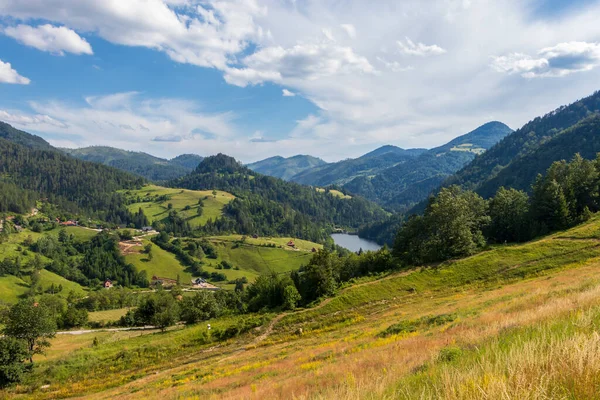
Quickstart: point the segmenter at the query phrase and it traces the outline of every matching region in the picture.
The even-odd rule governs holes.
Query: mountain
[[[72,149],[61,149],[68,154],[79,159],[103,164],[136,174],[152,181],[164,181],[180,177],[192,171],[199,163],[203,157],[191,154],[182,155],[170,160],[159,158],[146,153],[129,151],[103,146],[93,146],[91,147]]]
[[[407,163],[402,163],[384,170],[372,177],[364,176],[358,177],[342,186],[352,193],[361,195],[387,208],[400,211],[408,209],[412,205],[423,200],[434,190],[441,185],[444,180],[467,164],[513,131],[503,123],[494,121],[484,124],[473,131],[458,137],[444,145],[424,152]]]
[[[194,170],[200,163],[204,158],[200,156],[195,154],[183,154],[169,160],[169,164],[173,165],[177,165],[190,170]]]
[[[297,155],[292,157],[286,158],[279,156],[271,157],[264,160],[253,163],[247,165],[248,168],[259,173],[287,180],[304,171],[327,164],[326,162],[318,158],[307,155]]]
[[[229,156],[219,154],[204,159],[193,173],[169,182],[168,186],[196,190],[221,190],[234,194],[236,198],[223,207],[223,216],[206,224],[202,229],[208,233],[235,232],[242,234],[277,235],[285,235],[323,242],[328,239],[328,233],[335,227],[355,229],[362,225],[383,219],[387,214],[378,206],[360,197],[345,198],[287,181],[257,173],[244,166]]]
[[[423,149],[411,149],[407,150],[394,146],[386,145],[355,159],[349,159],[326,165],[310,169],[293,176],[290,180],[301,184],[317,186],[342,185],[358,177],[364,177],[374,175],[385,169],[413,159],[427,150]]]
[[[69,156],[52,147],[41,138],[3,125],[3,132],[9,132],[0,139],[0,210],[21,213],[25,210],[29,210],[36,205],[36,201],[44,198],[64,213],[84,214],[96,217],[104,221],[127,224],[133,222],[133,215],[126,209],[124,197],[117,190],[136,188],[144,183],[143,179],[113,168],[98,164],[79,160]]]
[[[550,163],[563,159],[570,159],[577,151],[592,158],[600,150],[596,145],[596,136],[600,131],[594,129],[596,121],[592,116],[600,112],[600,91],[568,106],[563,106],[541,117],[537,117],[512,134],[506,137],[484,154],[474,160],[446,181],[445,185],[457,184],[469,189],[473,189],[487,197],[493,194],[502,185],[528,190],[532,178],[539,173],[543,173]],[[593,119],[586,120],[589,116]]]
[[[0,121],[0,138],[34,149],[47,150],[53,150],[54,148],[46,141],[42,138],[38,136],[19,130],[6,123]]]

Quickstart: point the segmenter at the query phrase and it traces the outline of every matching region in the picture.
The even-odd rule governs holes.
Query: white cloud
[[[283,88],[285,89],[282,89],[282,95],[285,97],[292,97],[296,96],[296,93],[292,92],[287,89]]]
[[[404,65],[396,61],[387,61],[387,60],[383,58],[378,56],[377,60],[381,63],[388,69],[393,72],[403,72],[407,71],[414,70],[414,67],[409,65]]]
[[[319,43],[299,43],[289,48],[285,48],[280,46],[263,48],[241,60],[244,68],[229,68],[225,75],[225,81],[240,86],[245,86],[249,84],[258,84],[268,81],[282,84],[288,80],[305,80],[310,81],[335,75],[358,73],[374,73],[375,69],[366,58],[358,55],[349,47],[340,46],[330,41]]]
[[[492,67],[500,72],[505,72],[511,74],[519,74],[524,77],[528,78],[543,77],[562,77],[577,72],[589,71],[600,66],[600,43],[574,42],[568,42],[545,48],[538,52],[537,57],[532,57],[526,54],[514,53],[507,56],[500,56],[492,57],[493,60]]]
[[[36,27],[20,24],[20,25],[5,28],[3,32],[7,35],[28,46],[44,51],[60,55],[64,55],[65,52],[76,54],[93,54],[92,48],[88,42],[71,29],[62,26],[56,27],[49,24],[41,25]]]
[[[0,83],[19,84],[27,85],[30,83],[30,79],[22,76],[14,69],[12,67],[10,63],[0,60]]]
[[[349,37],[353,39],[356,38],[356,34],[357,35],[355,26],[351,24],[341,24],[340,26],[346,33]]]
[[[55,134],[78,146],[99,145],[109,145],[131,150],[142,150],[162,154],[170,150],[160,146],[157,142],[161,141],[181,142],[181,151],[185,152],[187,146],[196,144],[200,148],[204,136],[209,135],[219,141],[233,140],[238,135],[233,123],[235,116],[231,113],[206,113],[198,103],[178,99],[148,99],[137,93],[133,92],[101,96],[89,96],[84,106],[52,101],[46,102],[33,102],[29,104],[31,111],[0,110],[0,119],[24,130],[48,134],[50,142]]]
[[[401,53],[405,55],[424,56],[431,56],[440,55],[446,53],[446,50],[434,44],[432,45],[426,45],[422,43],[414,43],[410,38],[406,37],[404,41],[396,41]]]
[[[89,99],[85,107],[61,104],[56,111],[47,109],[54,103],[40,102],[30,115],[46,115],[68,124],[70,135],[88,131],[85,141],[124,141],[128,149],[138,145],[161,152],[196,151],[206,155],[221,150],[244,158],[304,152],[330,159],[354,156],[385,143],[409,147],[437,146],[494,118],[516,128],[538,115],[591,93],[590,82],[600,81],[593,45],[600,40],[600,2],[589,2],[547,19],[531,13],[533,1],[467,0],[416,0],[367,2],[358,0],[328,1],[229,0],[130,0],[125,2],[86,0],[0,0],[1,20],[32,25],[41,20],[72,29],[88,38],[94,35],[116,44],[145,47],[165,53],[177,62],[219,69],[228,83],[239,86],[273,83],[311,102],[316,108],[283,138],[278,137],[276,142],[248,142],[248,132],[236,135],[231,115],[212,115],[187,105],[184,121],[197,114],[212,121],[206,134],[191,134],[193,123],[179,121],[172,101],[140,100],[141,94],[111,98]],[[554,79],[551,86],[543,79],[522,80],[522,76],[560,76],[569,74],[569,79]],[[169,109],[161,124],[151,111]],[[182,141],[160,144],[151,140],[158,137],[176,139]],[[122,130],[119,124],[131,126],[135,131]],[[222,123],[227,134],[221,134],[217,122]],[[490,57],[495,68],[506,73],[498,73],[490,67]],[[72,115],[61,117],[66,110],[72,110]],[[103,122],[113,120],[114,127]],[[327,28],[330,39],[322,31]]]
[[[150,48],[165,52],[174,61],[206,67],[225,68],[234,55],[242,51],[250,41],[259,42],[270,35],[255,23],[255,18],[266,14],[266,8],[259,5],[256,0],[236,0],[232,1],[208,0],[199,4],[195,1],[129,0],[125,2],[88,0],[29,0],[25,1],[3,0],[0,4],[0,15],[6,15],[24,20],[35,19],[43,19],[62,24],[79,31],[94,33],[113,43],[129,46],[137,46]]]

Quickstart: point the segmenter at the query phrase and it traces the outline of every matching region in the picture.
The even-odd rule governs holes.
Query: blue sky
[[[537,0],[513,2],[486,0],[393,1],[211,0],[130,0],[123,2],[84,0],[0,0],[0,120],[42,136],[56,146],[73,147],[107,145],[168,157],[191,152],[203,155],[225,152],[247,162],[275,155],[312,154],[330,161],[357,156],[387,143],[405,147],[434,147],[489,121],[499,119],[515,129],[534,117],[596,91],[600,76],[600,1]]]

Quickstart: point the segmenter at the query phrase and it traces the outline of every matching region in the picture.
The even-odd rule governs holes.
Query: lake
[[[349,250],[354,252],[358,252],[362,248],[363,251],[374,251],[379,250],[382,246],[373,241],[368,240],[361,238],[357,235],[353,235],[341,233],[330,234],[336,244]]]

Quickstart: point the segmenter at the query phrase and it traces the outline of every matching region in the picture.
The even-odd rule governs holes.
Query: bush
[[[25,365],[25,361],[29,356],[26,343],[24,341],[9,337],[0,337],[0,388],[5,387],[11,384],[20,382],[24,374],[28,370],[28,366]]]

